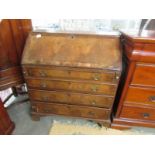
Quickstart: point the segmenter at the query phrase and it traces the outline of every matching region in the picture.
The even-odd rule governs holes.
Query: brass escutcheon
[[[48,87],[47,86],[46,83],[41,83],[41,87],[44,88]]]

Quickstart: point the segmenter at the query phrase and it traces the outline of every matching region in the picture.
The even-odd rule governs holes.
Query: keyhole
[[[74,39],[76,37],[73,35],[71,35],[71,39]]]

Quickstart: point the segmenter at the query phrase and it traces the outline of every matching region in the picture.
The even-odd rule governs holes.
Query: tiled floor
[[[83,119],[72,119],[68,117],[56,116],[41,117],[40,121],[32,121],[30,116],[29,113],[29,109],[30,105],[29,102],[27,102],[21,103],[23,102],[16,104],[18,103],[13,104],[8,108],[8,112],[11,118],[15,123],[16,127],[13,133],[15,135],[45,135],[49,134],[49,131],[52,126],[54,120],[61,122],[77,123],[82,124],[88,123],[89,122]],[[137,130],[142,133],[145,134],[155,134],[155,129],[153,128],[134,128],[131,130]],[[23,99],[23,97],[19,97],[17,100],[19,101]],[[90,126],[92,124],[93,126],[93,122],[90,122]],[[25,98],[27,97],[26,95]]]

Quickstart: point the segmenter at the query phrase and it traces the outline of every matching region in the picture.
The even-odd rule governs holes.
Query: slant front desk
[[[34,32],[29,35],[24,51],[22,61],[22,67],[25,80],[28,87],[28,91],[31,103],[31,114],[33,119],[39,119],[40,116],[49,115],[60,115],[83,118],[96,121],[108,127],[111,123],[111,113],[121,73],[122,65],[122,58],[120,50],[120,43],[119,36],[80,34],[58,33],[42,33]]]

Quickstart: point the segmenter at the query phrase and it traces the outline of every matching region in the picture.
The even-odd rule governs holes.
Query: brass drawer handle
[[[45,109],[44,110],[45,112],[49,113],[50,111],[51,110]]]
[[[92,105],[96,105],[96,102],[94,101],[91,102]]]
[[[23,71],[23,75],[27,76],[28,75],[27,71]]]
[[[79,89],[82,90],[83,90],[83,85],[79,85]]]
[[[36,112],[39,112],[39,110],[36,106],[36,110],[35,108]]]
[[[98,86],[94,85],[93,85],[91,89],[92,89],[93,92],[97,92],[98,88]]]
[[[32,105],[31,108],[32,111],[36,112],[40,111],[39,110],[37,106]]]
[[[154,102],[155,102],[155,96],[150,96],[149,99],[149,101]]]
[[[43,71],[40,71],[40,76],[45,77],[46,75],[47,74]]]
[[[115,74],[115,79],[118,80],[119,78],[119,76],[116,72]]]
[[[149,118],[150,116],[150,114],[148,113],[144,113],[142,114],[144,118]]]
[[[49,97],[45,96],[43,96],[42,99],[44,101],[49,101]]]
[[[41,83],[41,87],[44,88],[48,87],[47,86],[46,83]]]
[[[33,76],[33,74],[31,70],[29,70],[27,74],[30,76]]]
[[[32,105],[31,108],[34,112],[37,108],[35,107],[37,106]]]
[[[92,116],[96,115],[95,114],[94,112],[90,111],[87,113]]]
[[[94,74],[93,77],[94,80],[96,81],[100,80],[100,75],[98,74]]]

